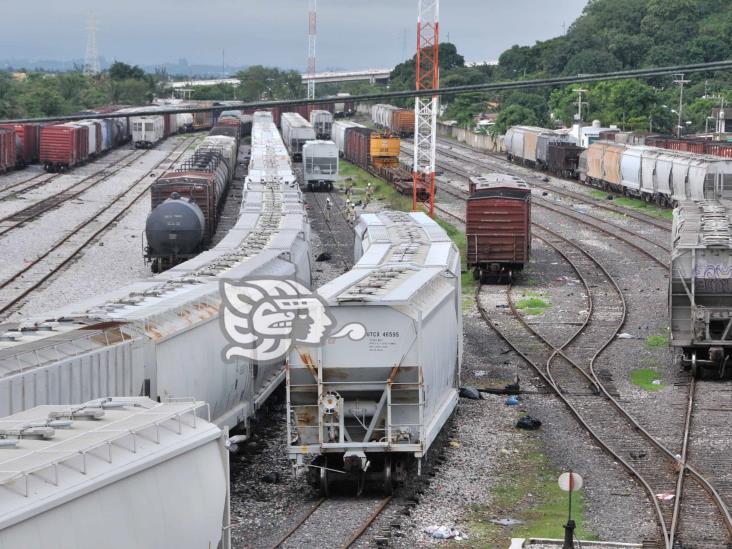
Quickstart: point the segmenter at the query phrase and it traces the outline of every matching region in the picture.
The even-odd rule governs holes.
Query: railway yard
[[[77,410],[116,410],[104,397],[147,397],[166,403],[193,396],[198,400],[168,422],[207,405],[209,421],[232,432],[219,435],[230,477],[220,533],[225,547],[421,547],[448,542],[469,547],[509,547],[513,538],[528,538],[525,547],[542,547],[540,538],[560,538],[566,518],[563,495],[555,485],[561,471],[580,472],[585,484],[575,506],[576,538],[610,547],[726,549],[732,538],[732,480],[729,463],[732,392],[727,383],[682,366],[670,346],[669,296],[672,222],[669,209],[529,167],[498,152],[480,151],[448,138],[437,139],[435,219],[410,211],[402,175],[415,147],[403,126],[389,132],[388,109],[381,105],[373,119],[362,115],[347,123],[328,121],[341,136],[327,146],[328,165],[302,145],[314,137],[283,139],[276,125],[281,113],[231,111],[198,132],[163,137],[151,148],[118,147],[97,159],[60,173],[46,173],[34,166],[0,176],[0,302],[3,411],[21,420],[33,406],[87,404]],[[308,350],[295,346],[287,359],[255,359],[240,349],[234,372],[223,358],[224,338],[237,298],[226,289],[268,276],[289,296],[325,304],[339,331]],[[516,180],[526,187],[526,252],[504,269],[464,262],[480,253],[468,230],[469,200],[516,197]],[[359,361],[383,352],[400,354],[400,360],[368,368]],[[304,112],[283,117],[289,132],[311,128]],[[10,537],[27,523],[9,518],[4,524]],[[41,468],[20,469],[14,479],[40,475]],[[339,178],[333,171],[335,149],[341,151]],[[301,157],[316,177],[310,185]]]

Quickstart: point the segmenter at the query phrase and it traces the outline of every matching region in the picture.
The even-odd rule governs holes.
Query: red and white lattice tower
[[[415,125],[413,179],[413,210],[418,209],[418,188],[426,187],[428,191],[427,208],[430,216],[434,215],[436,137],[436,124],[440,98],[436,95],[429,97],[415,97]],[[416,90],[439,89],[439,0],[419,0],[419,8],[417,31],[416,78]]]
[[[307,94],[308,99],[315,99],[315,83],[314,78],[316,66],[316,20],[317,0],[309,0],[309,33],[308,56],[308,66],[307,71],[308,75]]]

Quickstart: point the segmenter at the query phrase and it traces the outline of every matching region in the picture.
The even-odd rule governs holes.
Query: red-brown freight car
[[[523,269],[530,259],[531,237],[531,189],[522,179],[503,174],[492,173],[470,178],[470,195],[466,203],[466,257],[468,267],[473,269],[475,278],[482,280],[511,278],[514,273]]]
[[[4,128],[0,128],[0,174],[16,167],[16,135],[14,129]]]
[[[17,152],[19,163],[19,167],[37,162],[39,157],[39,139],[40,125],[32,123],[25,124],[14,124],[0,125],[0,128],[13,129],[20,146]]]
[[[352,127],[345,130],[345,135],[344,158],[349,161],[359,166],[364,169],[368,169],[370,162],[370,141],[373,130],[362,127]]]
[[[40,161],[48,172],[63,171],[87,160],[88,154],[88,127],[68,123],[41,127],[40,135]]]

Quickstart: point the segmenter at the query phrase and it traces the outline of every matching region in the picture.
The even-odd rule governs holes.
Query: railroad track
[[[574,220],[598,231],[610,237],[619,239],[653,261],[664,269],[668,269],[668,255],[670,251],[670,246],[625,227],[588,213],[578,211],[569,206],[557,203],[539,196],[532,195],[532,205],[556,213]],[[438,189],[464,201],[468,196],[468,191],[449,185],[439,185]],[[469,172],[464,168],[442,163],[441,167],[467,179],[478,174]],[[663,236],[670,239],[664,228]],[[451,212],[447,212],[452,218],[457,217]],[[441,207],[441,211],[446,212]],[[459,220],[464,223],[464,219]]]
[[[619,401],[607,373],[596,369],[596,361],[623,328],[627,312],[624,296],[616,281],[596,258],[564,236],[542,225],[535,225],[535,236],[562,257],[577,275],[583,286],[588,304],[588,313],[582,325],[562,344],[553,344],[542,334],[528,323],[515,307],[511,286],[507,287],[505,301],[510,317],[498,312],[505,309],[488,310],[481,304],[479,287],[476,301],[482,317],[541,377],[570,410],[582,426],[613,459],[622,464],[644,489],[656,515],[662,548],[671,549],[676,541],[705,544],[689,546],[725,548],[732,538],[732,520],[724,500],[714,491],[710,482],[686,461],[686,449],[691,430],[690,414],[685,420],[679,452],[673,452],[638,423]],[[692,532],[695,524],[705,524],[704,540],[686,534]]]
[[[345,214],[345,210],[339,207],[337,195],[330,192],[319,192],[316,191],[304,193],[306,202],[317,209],[318,215],[318,222],[322,224],[329,236],[333,247],[334,253],[343,266],[344,272],[351,269],[352,265],[352,255],[343,251],[342,238],[342,233],[345,231],[350,234],[353,230]],[[326,197],[331,197],[332,207],[330,217],[330,221],[326,221],[326,216],[325,212],[326,208],[325,201]],[[300,184],[302,172],[300,168],[295,168],[295,173]],[[311,219],[311,222],[316,220]]]
[[[2,301],[0,308],[0,315],[6,315],[24,299],[39,288],[48,280],[60,271],[79,255],[84,249],[124,215],[148,190],[156,179],[149,177],[149,172],[137,179],[92,216],[80,223],[66,235],[21,269],[0,283],[0,294]],[[165,165],[165,169],[174,164],[195,142],[196,138],[188,138],[154,166],[153,171]],[[70,248],[67,253],[64,248]],[[15,282],[15,287],[9,288]]]
[[[313,538],[313,534],[322,533],[324,528],[332,533],[335,526],[346,526],[346,532],[337,540],[329,540],[328,546],[335,546],[345,549],[352,547],[363,535],[386,508],[392,499],[391,495],[378,500],[362,499],[358,500],[348,499],[348,505],[356,505],[357,521],[352,525],[344,525],[343,508],[344,500],[340,498],[322,498],[318,500],[272,545],[272,549],[291,547],[323,546],[319,537]],[[335,522],[335,517],[342,517]]]
[[[626,216],[661,229],[670,230],[672,222],[627,208],[608,203],[606,200],[598,199],[582,193],[571,191],[558,185],[543,181],[544,174],[523,166],[519,167],[532,173],[529,177],[532,186],[564,196],[573,200]],[[498,154],[485,151],[478,151],[462,144],[440,140],[437,147],[441,155],[463,162],[467,161],[487,169],[497,170],[526,179],[527,175],[504,157]],[[555,178],[567,184],[575,185],[579,182]],[[478,158],[474,155],[478,155],[492,159]]]
[[[0,200],[4,200],[14,195],[26,193],[59,177],[63,174],[60,173],[50,174],[43,172],[24,180],[6,185],[0,189]],[[44,176],[49,176],[44,179],[40,179]],[[27,186],[23,187],[24,184],[28,184]]]
[[[675,539],[692,539],[702,544],[697,547],[726,549],[732,540],[732,520],[728,508],[732,500],[732,484],[722,483],[730,492],[718,493],[706,476],[687,462],[687,449],[694,440],[691,436],[695,384],[691,381],[682,439],[678,452],[671,451],[641,426],[619,402],[614,388],[607,381],[607,372],[595,372],[595,360],[615,338],[624,325],[627,313],[624,296],[615,280],[596,259],[571,241],[534,221],[534,236],[543,241],[565,259],[579,276],[589,300],[589,313],[582,325],[564,345],[553,345],[524,321],[516,309],[509,288],[506,297],[506,304],[515,320],[513,342],[507,331],[505,318],[497,324],[476,298],[482,317],[499,335],[538,372],[547,384],[568,407],[588,433],[643,486],[654,508],[659,523],[659,536],[664,548],[671,549]],[[466,223],[463,215],[436,204],[437,211],[462,224]],[[717,471],[729,470],[724,464],[725,455],[719,455],[705,469]],[[595,228],[640,250],[634,243],[600,227]],[[452,189],[447,193],[464,200],[468,194],[458,189]],[[666,263],[641,248],[644,254],[666,269]],[[673,496],[665,502],[659,502],[657,494],[668,494]],[[603,341],[601,348],[593,347],[591,341]],[[624,422],[628,428],[618,434],[617,429]],[[602,320],[591,325],[592,314]],[[615,311],[609,297],[615,295],[616,299]],[[717,517],[717,521],[707,527],[711,516]],[[729,419],[727,415],[727,423],[719,422],[728,429]],[[709,455],[700,448],[699,453],[703,456]],[[724,412],[732,412],[732,403]],[[588,221],[577,218],[582,224]],[[596,350],[588,355],[588,349]]]
[[[77,197],[92,188],[109,179],[147,154],[150,150],[133,150],[118,161],[115,168],[108,172],[110,166],[108,165],[92,174],[83,178],[69,187],[11,214],[0,219],[0,236],[5,235],[64,203]]]

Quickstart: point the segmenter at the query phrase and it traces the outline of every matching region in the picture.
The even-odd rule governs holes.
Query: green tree
[[[491,133],[504,134],[509,127],[516,125],[531,125],[535,126],[539,124],[539,120],[531,109],[515,104],[513,104],[500,111],[495,124],[491,129]]]

